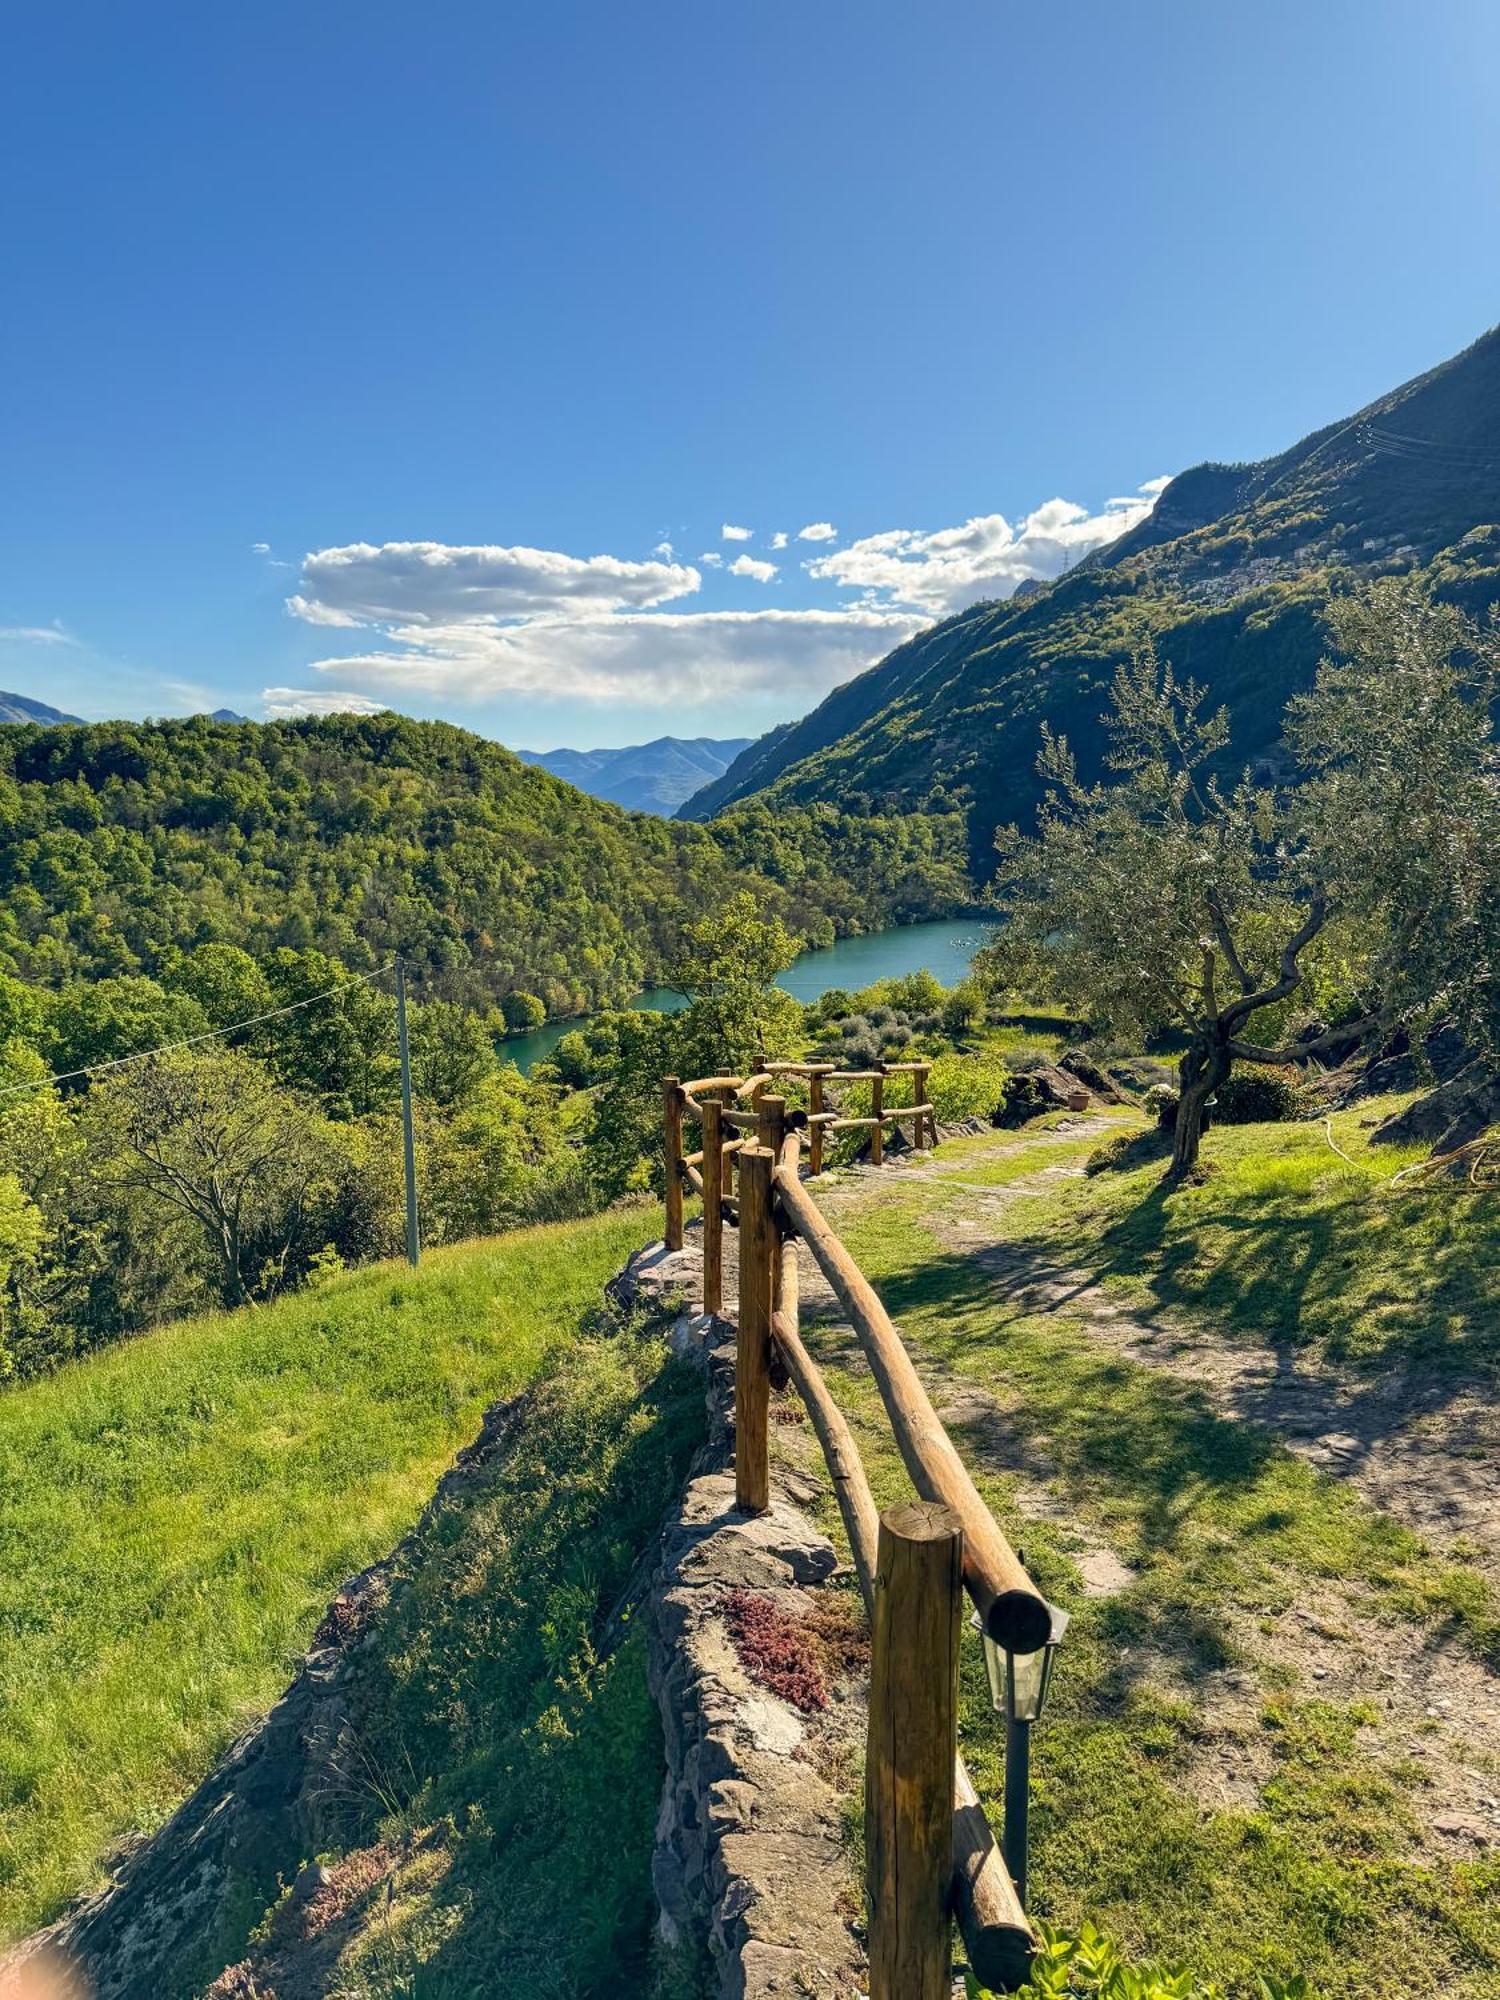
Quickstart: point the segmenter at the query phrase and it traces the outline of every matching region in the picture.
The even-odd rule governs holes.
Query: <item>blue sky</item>
[[[1149,482],[1201,459],[1263,456],[1462,347],[1498,317],[1500,9],[1487,0],[1081,4],[553,5],[57,5],[12,10],[0,74],[0,683],[88,715],[170,713],[226,703],[252,716],[350,697],[447,717],[526,748],[755,731],[797,712],[933,615],[1066,562],[1149,502]]]

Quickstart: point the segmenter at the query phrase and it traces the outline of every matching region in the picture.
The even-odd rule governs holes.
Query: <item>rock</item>
[[[1500,1078],[1480,1058],[1473,1058],[1451,1077],[1373,1130],[1371,1144],[1427,1144],[1435,1155],[1445,1154],[1479,1137],[1500,1119]]]
[[[1079,1080],[1094,1095],[1106,1102],[1120,1104],[1126,1101],[1124,1095],[1105,1071],[1081,1050],[1071,1048],[1060,1059],[1058,1067]]]

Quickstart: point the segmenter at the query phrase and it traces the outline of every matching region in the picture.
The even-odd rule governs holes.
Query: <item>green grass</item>
[[[1264,1345],[1315,1350],[1332,1363],[1361,1368],[1404,1362],[1461,1371],[1492,1369],[1500,1357],[1500,1194],[1455,1184],[1392,1186],[1392,1175],[1422,1154],[1369,1144],[1372,1123],[1402,1101],[1375,1100],[1333,1117],[1333,1138],[1348,1160],[1332,1149],[1321,1122],[1215,1129],[1205,1140],[1203,1181],[1169,1192],[1161,1186],[1161,1162],[1056,1186],[1017,1210],[1011,1229],[1021,1239],[1054,1246],[1099,1274],[1123,1302],[1201,1315],[1227,1334]]]
[[[1267,1433],[1217,1415],[1199,1388],[1098,1347],[1078,1317],[1005,1303],[975,1260],[942,1247],[932,1208],[960,1215],[971,1196],[893,1184],[891,1197],[850,1209],[840,1233],[926,1359],[994,1394],[1019,1473],[986,1470],[987,1426],[953,1435],[991,1504],[1050,1594],[1074,1614],[1049,1720],[1037,1736],[1033,1852],[1035,1909],[1071,1932],[1090,1920],[1132,1954],[1178,1963],[1247,2000],[1259,1975],[1305,1976],[1324,2000],[1500,1994],[1500,1858],[1421,1865],[1411,1859],[1428,1808],[1415,1770],[1361,1746],[1361,1704],[1308,1698],[1261,1637],[1292,1604],[1345,1595],[1388,1628],[1394,1648],[1452,1640],[1491,1660],[1500,1656],[1495,1604],[1472,1568],[1438,1559],[1415,1536],[1279,1447]],[[1392,1163],[1345,1168],[1313,1127],[1261,1127],[1212,1134],[1207,1182],[1163,1200],[1154,1191],[1161,1167],[1010,1196],[1004,1226],[1074,1268],[1110,1270],[1121,1290],[1226,1317],[1245,1339],[1272,1328],[1337,1353],[1463,1356],[1490,1351],[1473,1311],[1494,1293],[1495,1198],[1386,1196],[1379,1185]],[[1190,1773],[1223,1750],[1200,1699],[1226,1671],[1249,1677],[1247,1743],[1264,1775],[1253,1807],[1213,1810],[1199,1804]],[[906,1494],[907,1486],[868,1372],[836,1361],[829,1383],[852,1419],[881,1504]],[[975,1647],[964,1665],[964,1737],[977,1785],[997,1816],[1002,1750]],[[1137,1580],[1112,1600],[1088,1598],[1069,1556],[1093,1537],[1136,1568]],[[1060,1518],[1021,1512],[1021,1485],[1050,1487]],[[966,1180],[994,1138],[943,1149]],[[1356,1250],[1355,1264],[1322,1275],[1312,1247]],[[1356,1158],[1357,1121],[1338,1120],[1335,1134]]]
[[[186,1321],[109,1350],[0,1399],[0,1848],[0,1937],[25,1932],[98,1877],[101,1855],[120,1834],[157,1825],[252,1714],[274,1699],[336,1585],[391,1547],[413,1523],[454,1449],[472,1436],[485,1403],[521,1387],[598,1304],[601,1285],[650,1229],[642,1212],[625,1211],[429,1254],[419,1273],[383,1264],[257,1311]]]

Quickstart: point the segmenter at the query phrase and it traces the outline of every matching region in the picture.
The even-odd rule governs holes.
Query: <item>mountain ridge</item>
[[[0,724],[43,724],[47,725],[80,723],[81,718],[55,708],[50,705],[12,691],[0,690]]]
[[[917,634],[796,722],[761,738],[679,812],[700,820],[748,799],[882,811],[963,810],[968,817],[971,866],[987,873],[995,825],[1031,816],[1041,792],[1034,765],[1042,720],[1066,731],[1086,768],[1096,765],[1103,740],[1099,721],[1115,666],[1148,637],[1179,674],[1194,676],[1230,711],[1233,761],[1276,758],[1286,698],[1309,683],[1324,646],[1323,613],[1333,594],[1373,575],[1422,570],[1439,593],[1477,612],[1500,599],[1500,331],[1492,330],[1458,354],[1269,458],[1241,465],[1205,461],[1170,480],[1147,519],[1035,593],[974,605]]]
[[[590,794],[630,810],[651,812],[668,817],[693,793],[722,776],[726,769],[755,739],[744,737],[721,739],[699,737],[686,739],[665,735],[644,744],[584,751],[564,747],[545,752],[517,751],[524,763],[543,769]]]

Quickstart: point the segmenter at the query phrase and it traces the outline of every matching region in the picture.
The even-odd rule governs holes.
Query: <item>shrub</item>
[[[884,1027],[890,1024],[894,1018],[894,1010],[888,1006],[879,1005],[868,1008],[866,1018],[873,1027]]]
[[[934,1061],[929,1080],[929,1092],[939,1123],[949,1123],[974,1116],[993,1122],[1006,1103],[1008,1091],[1015,1081],[1000,1054],[990,1049],[970,1055],[944,1055]]]
[[[901,1013],[911,1014],[939,1009],[944,1004],[944,988],[930,971],[924,969],[887,981],[886,995],[891,1005]]]
[[[1168,1131],[1174,1128],[1179,1097],[1178,1091],[1170,1085],[1156,1084],[1149,1087],[1143,1096],[1143,1107],[1147,1114],[1155,1119],[1159,1127]]]
[[[1304,1095],[1297,1073],[1291,1070],[1245,1069],[1234,1073],[1219,1087],[1212,1101],[1212,1108],[1218,1122],[1230,1125],[1290,1121],[1299,1117],[1303,1111]]]

